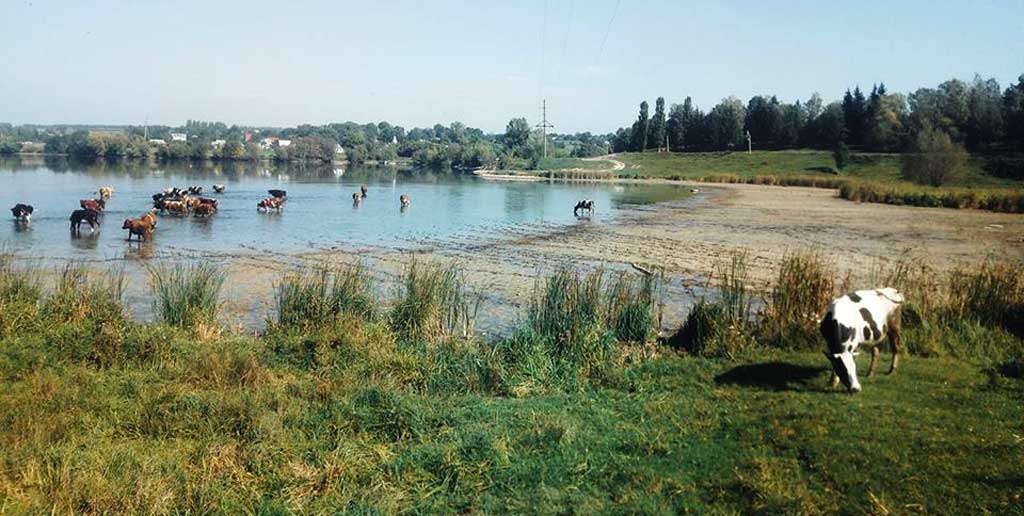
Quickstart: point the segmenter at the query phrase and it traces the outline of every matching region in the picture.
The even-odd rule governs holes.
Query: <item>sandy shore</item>
[[[700,291],[707,272],[739,250],[750,254],[749,272],[756,283],[767,282],[775,273],[775,266],[787,250],[818,249],[835,260],[841,271],[850,271],[854,279],[863,277],[876,264],[895,260],[910,253],[941,269],[986,258],[1024,260],[1024,216],[981,211],[906,207],[851,202],[837,198],[834,190],[811,188],[693,184],[701,191],[693,199],[641,208],[616,224],[591,223],[582,218],[576,226],[557,231],[529,228],[516,235],[482,235],[472,242],[440,243],[415,252],[384,249],[304,253],[285,256],[247,252],[227,257],[229,307],[253,320],[253,314],[268,314],[273,284],[283,271],[308,268],[318,263],[366,261],[386,289],[410,260],[459,262],[471,286],[485,296],[483,328],[505,329],[511,321],[487,323],[491,317],[509,319],[510,309],[523,306],[538,276],[561,266],[628,270],[630,262],[664,270],[669,280],[665,324],[676,324]]]

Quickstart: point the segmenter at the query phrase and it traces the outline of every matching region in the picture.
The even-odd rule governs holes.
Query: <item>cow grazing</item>
[[[410,205],[411,201],[410,197],[406,194],[402,194],[400,197],[400,202],[402,207],[406,207]]]
[[[12,208],[11,207],[12,216],[16,219],[21,221],[27,223],[31,221],[31,216],[34,210],[34,208],[30,205],[19,203]]]
[[[275,189],[271,189],[267,191],[271,196],[278,199],[282,199],[286,197],[288,195],[287,194],[285,190]]]
[[[224,193],[225,189],[226,189],[225,185],[221,184],[216,184],[212,186],[215,193]]]
[[[98,212],[88,209],[79,209],[73,211],[70,217],[70,228],[73,233],[79,233],[81,223],[85,222],[89,224],[91,231],[99,226]]]
[[[585,210],[588,214],[592,213],[594,205],[594,201],[587,199],[582,199],[575,205],[574,210],[574,216],[579,216],[579,212]]]
[[[99,199],[86,199],[80,200],[80,207],[83,209],[87,209],[92,210],[98,213],[102,213],[105,208],[105,200],[101,198]]]
[[[361,196],[364,198],[367,196],[368,188],[366,185],[362,185],[360,189]]]
[[[274,197],[270,197],[262,200],[257,204],[257,210],[260,211],[266,212],[273,209],[279,212],[283,209],[283,205],[284,203],[283,198]]]
[[[831,302],[820,325],[820,330],[827,344],[826,356],[832,365],[832,386],[840,381],[852,392],[858,392],[862,389],[857,378],[855,358],[859,345],[871,346],[871,359],[868,371],[868,377],[873,375],[882,340],[887,338],[892,346],[893,356],[889,373],[894,373],[898,365],[898,356],[901,343],[901,308],[905,298],[893,287],[873,290],[861,290],[839,297]]]
[[[152,239],[153,231],[153,227],[147,219],[143,218],[137,219],[125,219],[122,228],[129,230],[128,239],[130,242],[133,234],[139,236],[139,241]]]
[[[110,186],[103,186],[98,189],[98,193],[102,199],[109,199],[112,195],[114,191],[114,188]]]

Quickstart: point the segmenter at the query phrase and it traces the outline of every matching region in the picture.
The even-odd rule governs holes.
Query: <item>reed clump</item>
[[[701,298],[693,307],[678,332],[668,339],[668,344],[673,347],[700,356],[738,358],[755,345],[754,336],[755,324],[753,308],[753,293],[748,285],[747,262],[749,256],[745,253],[737,253],[727,262],[719,262],[709,280],[718,277],[718,296],[714,299]]]
[[[43,293],[41,269],[32,264],[20,263],[13,254],[0,253],[0,336],[5,336],[33,326],[38,322],[39,303]]]
[[[373,282],[362,263],[334,268],[320,267],[308,274],[289,274],[277,286],[275,292],[276,320],[270,322],[272,326],[293,329],[311,329],[332,325],[343,317],[350,316],[365,319],[372,319],[376,311],[376,303],[373,293]]]
[[[941,207],[959,209],[980,209],[998,212],[1013,213],[1024,213],[1024,193],[1017,189],[936,187],[893,183],[861,182],[851,181],[839,186],[839,197],[852,201],[928,207]]]
[[[780,348],[815,349],[819,346],[819,334],[818,325],[821,317],[835,293],[835,264],[817,251],[796,251],[784,255],[777,275],[766,296],[758,327],[759,338],[767,345]]]
[[[226,276],[217,266],[207,263],[188,264],[177,264],[172,266],[162,265],[149,268],[151,290],[154,296],[154,309],[159,318],[169,326],[191,329],[216,326],[220,303],[220,295]]]
[[[432,342],[451,337],[467,338],[474,332],[476,316],[481,302],[480,296],[473,295],[468,289],[461,271],[454,265],[446,266],[413,262],[406,268],[400,281],[397,297],[388,315],[389,324],[400,340],[406,342]]]

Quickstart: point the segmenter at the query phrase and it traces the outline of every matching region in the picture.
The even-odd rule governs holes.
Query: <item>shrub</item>
[[[832,155],[837,170],[842,171],[849,162],[850,160],[850,153],[846,143],[840,140],[834,150]]]
[[[214,265],[203,263],[190,265],[158,266],[149,269],[151,289],[155,297],[154,308],[159,317],[168,325],[177,327],[194,329],[200,326],[212,326],[216,324],[219,307],[219,295],[225,279],[224,273]]]
[[[926,129],[917,135],[908,152],[902,155],[902,165],[901,172],[904,178],[917,183],[935,186],[940,186],[960,178],[964,172],[968,156],[962,146],[952,141],[948,135],[940,130]]]
[[[719,301],[710,301],[702,297],[691,310],[679,331],[669,339],[668,344],[673,347],[700,356],[736,358],[754,346],[752,311],[753,299],[747,287],[746,261],[748,255],[740,253],[733,256],[728,264],[720,263],[716,265],[716,274],[720,277],[718,289]]]

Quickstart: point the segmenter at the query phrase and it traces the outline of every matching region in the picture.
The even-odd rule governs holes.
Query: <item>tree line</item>
[[[745,103],[731,95],[704,113],[688,96],[681,104],[673,104],[666,110],[665,98],[657,98],[652,116],[647,101],[641,102],[637,118],[631,126],[618,129],[611,141],[612,151],[619,152],[665,149],[678,152],[747,149],[747,134],[754,149],[769,150],[800,148],[835,149],[841,144],[864,151],[881,152],[901,152],[911,147],[918,135],[927,130],[940,132],[973,152],[1024,151],[1024,74],[1003,90],[996,80],[976,77],[969,84],[956,78],[946,81],[934,88],[920,88],[907,95],[888,91],[884,84],[876,84],[867,95],[858,87],[846,91],[841,100],[825,104],[817,92],[805,101],[781,102],[776,95],[756,95]]]

